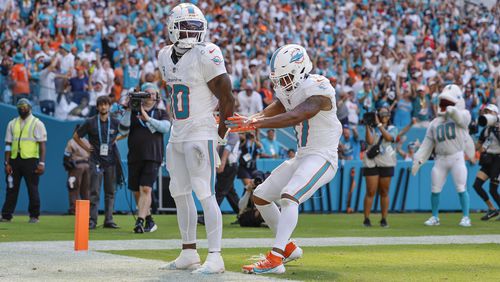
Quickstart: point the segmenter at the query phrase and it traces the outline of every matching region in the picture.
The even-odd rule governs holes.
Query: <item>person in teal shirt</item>
[[[261,154],[261,158],[277,158],[279,155],[279,151],[280,147],[278,143],[275,138],[275,130],[273,129],[268,129],[267,134],[267,136],[261,140],[261,143],[263,147],[263,150]]]

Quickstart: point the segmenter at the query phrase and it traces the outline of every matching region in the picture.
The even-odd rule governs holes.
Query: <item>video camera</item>
[[[132,111],[136,111],[140,112],[141,111],[141,107],[143,100],[151,97],[151,93],[143,92],[130,92],[129,95],[129,101],[128,106],[131,110]]]
[[[484,126],[490,127],[494,126],[500,121],[498,116],[497,115],[489,114],[485,114],[478,117],[478,124],[482,127],[486,127]]]
[[[372,111],[370,112],[368,112],[364,113],[363,118],[363,120],[364,124],[368,125],[372,127],[376,127],[376,112]]]

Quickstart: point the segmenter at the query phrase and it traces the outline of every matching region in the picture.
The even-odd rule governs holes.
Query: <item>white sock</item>
[[[298,207],[299,207],[298,203],[294,201],[289,199],[283,198],[281,201],[281,214],[279,220],[274,247],[284,251],[287,243],[291,236],[298,222]]]
[[[222,228],[222,216],[221,212],[214,195],[211,196],[200,201],[204,212],[204,216],[206,231],[207,232],[208,250],[210,252],[221,252]]]
[[[192,244],[196,243],[197,212],[193,196],[190,192],[189,194],[181,195],[174,198],[175,204],[176,204],[178,225],[181,235],[182,240],[182,244]]]
[[[271,203],[267,205],[256,205],[257,210],[258,209],[266,223],[269,227],[275,236],[278,228],[278,224],[280,217],[280,212],[277,206],[273,201],[272,203]]]

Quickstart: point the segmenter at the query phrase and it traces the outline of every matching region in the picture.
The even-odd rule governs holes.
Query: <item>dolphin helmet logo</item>
[[[290,63],[294,63],[299,64],[303,62],[304,60],[304,54],[298,47],[291,52],[291,56]]]

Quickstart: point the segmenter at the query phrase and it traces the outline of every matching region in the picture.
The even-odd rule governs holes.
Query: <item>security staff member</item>
[[[89,194],[90,174],[89,163],[90,153],[76,143],[76,142],[72,137],[68,142],[64,152],[64,166],[68,173],[68,181],[69,207],[68,214],[75,214],[75,205],[77,199],[85,200],[89,200]],[[87,139],[83,138],[81,140],[87,146],[84,148],[89,148],[90,144]],[[80,127],[77,124],[75,131]]]
[[[100,188],[103,181],[104,183],[105,203],[105,215],[104,228],[119,228],[117,224],[113,222],[114,199],[116,182],[116,147],[115,142],[118,136],[118,132],[119,120],[110,117],[109,112],[111,102],[109,96],[99,96],[96,103],[98,112],[97,115],[86,120],[73,136],[76,143],[90,153],[90,214],[89,229],[95,229],[97,225],[98,211],[100,200]],[[90,147],[81,140],[84,136],[88,136],[88,140],[91,146]]]
[[[157,227],[150,213],[152,194],[152,186],[156,182],[164,154],[164,149],[163,134],[168,132],[170,128],[170,124],[166,110],[164,105],[159,98],[159,89],[154,83],[144,83],[141,87],[141,91],[150,94],[150,97],[142,100],[141,111],[135,112],[128,109],[120,123],[120,133],[124,135],[128,134],[128,185],[130,190],[134,192],[135,197],[138,208],[138,216],[133,230],[135,233],[154,232]]]
[[[47,133],[44,124],[37,118],[32,115],[31,110],[32,106],[28,99],[23,98],[18,101],[17,106],[19,117],[10,121],[7,127],[5,142],[5,170],[8,180],[6,192],[6,198],[2,210],[2,217],[1,221],[8,222],[12,220],[12,215],[16,207],[18,195],[21,182],[21,178],[24,178],[27,185],[29,198],[29,209],[30,223],[36,223],[39,221],[40,209],[40,201],[38,189],[39,176],[43,174],[45,170],[45,162]]]
[[[488,220],[499,215],[498,211],[495,207],[482,187],[485,182],[490,178],[490,183],[489,192],[500,209],[500,197],[498,193],[499,178],[500,172],[500,130],[498,122],[493,126],[488,126],[483,129],[476,145],[476,149],[481,150],[480,163],[481,167],[477,174],[473,187],[478,194],[488,206],[488,210],[481,220]],[[484,115],[490,115],[494,117],[497,117],[499,113],[497,106],[489,103],[484,110]]]

